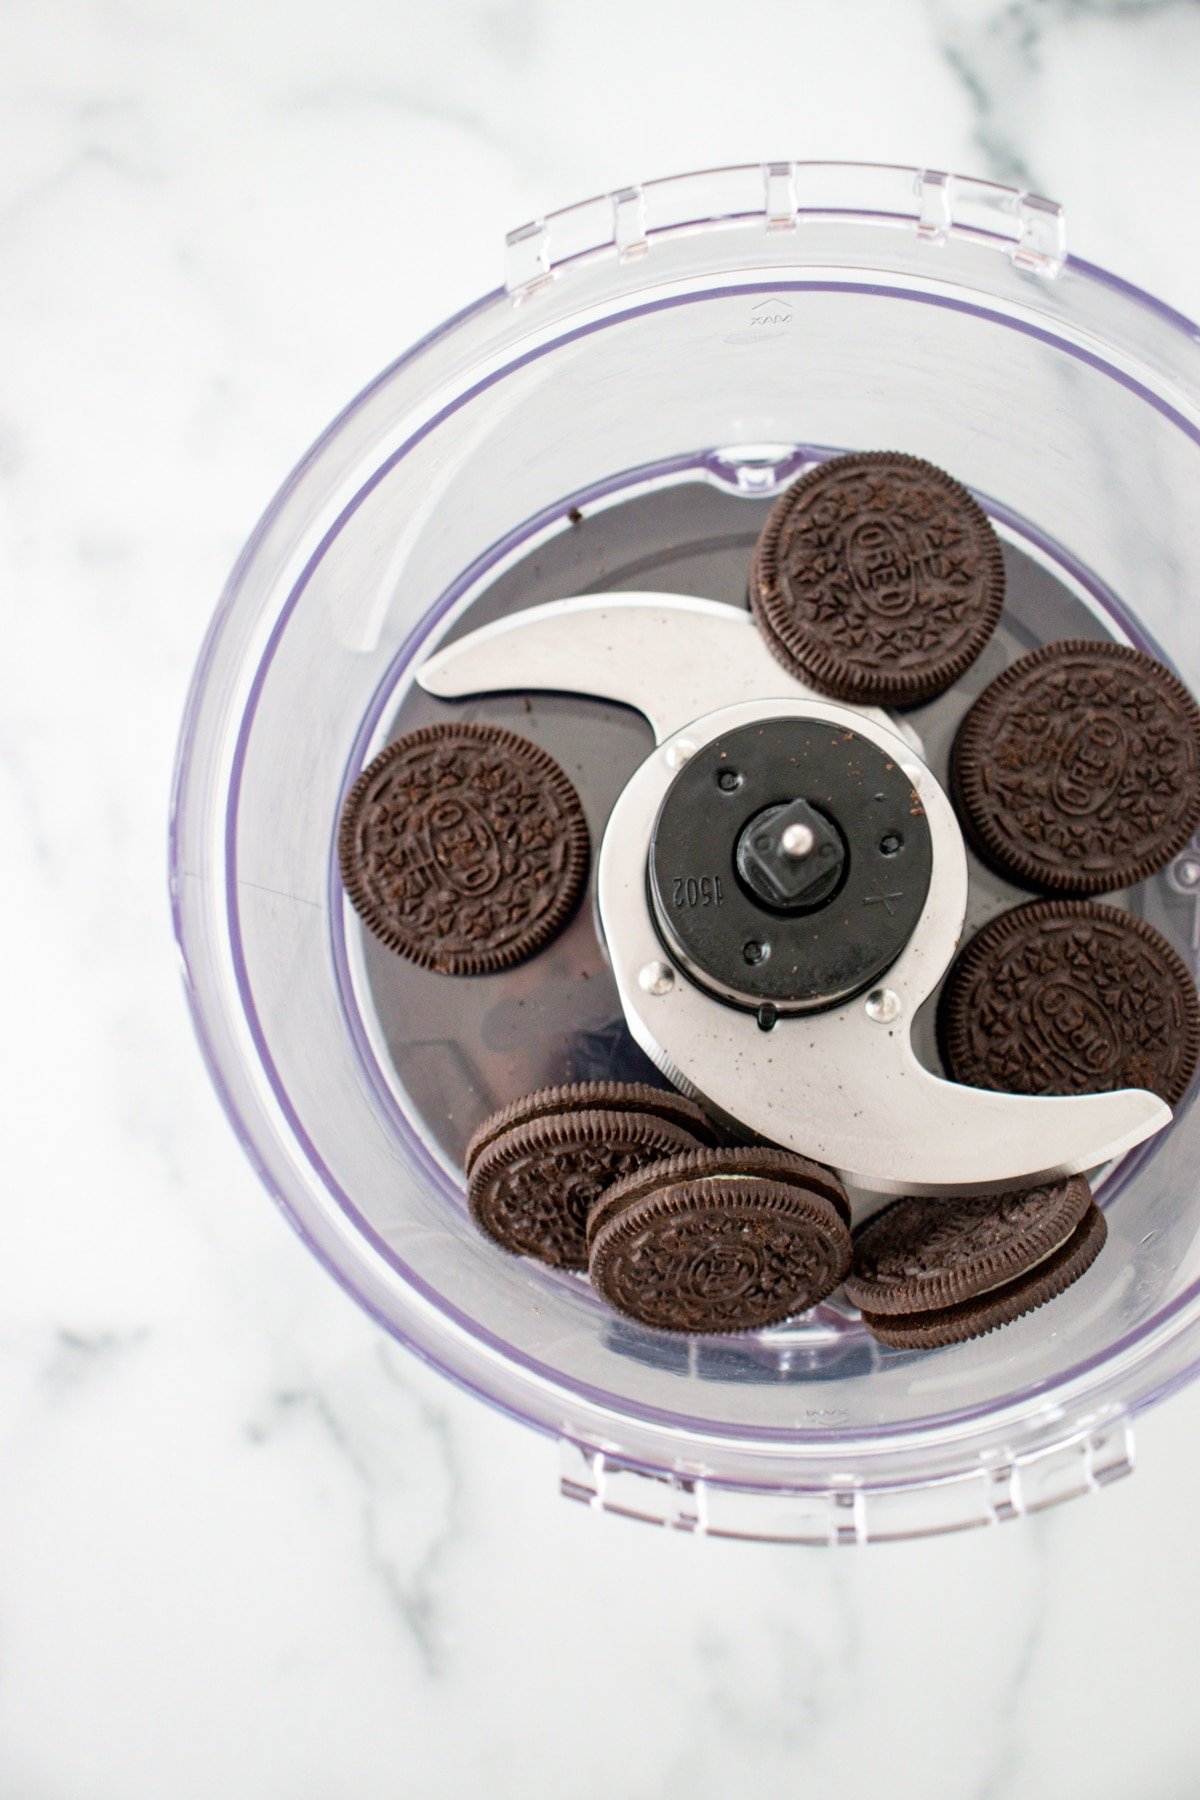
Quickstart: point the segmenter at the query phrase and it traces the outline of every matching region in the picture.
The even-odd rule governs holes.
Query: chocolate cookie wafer
[[[588,1214],[597,1197],[622,1177],[665,1156],[714,1141],[715,1130],[699,1106],[680,1095],[641,1084],[602,1082],[546,1088],[503,1107],[480,1125],[467,1146],[468,1205],[475,1224],[505,1250],[534,1257],[552,1266],[583,1270],[587,1265],[585,1231]]]
[[[687,1333],[730,1333],[764,1328],[811,1308],[842,1280],[850,1261],[849,1205],[843,1189],[829,1171],[783,1150],[751,1147],[689,1151],[643,1169],[609,1189],[594,1206],[588,1223],[589,1273],[599,1295],[616,1310],[647,1326]]]
[[[942,1198],[908,1197],[888,1205],[856,1232],[853,1268],[845,1289],[854,1304],[874,1314],[904,1314],[953,1306],[1001,1286],[1043,1260],[1072,1233],[1093,1203],[1086,1179],[1077,1176],[1006,1193]]]
[[[1083,1177],[1075,1176],[1029,1189],[993,1195],[942,1198],[906,1197],[885,1208],[855,1234],[853,1268],[845,1284],[848,1297],[861,1308],[864,1323],[878,1340],[896,1348],[931,1348],[975,1338],[1022,1316],[1061,1293],[1084,1273],[1102,1249],[1108,1230]]]
[[[1148,654],[1112,642],[1075,639],[1049,644],[1020,659],[985,689],[960,725],[951,757],[951,785],[960,819],[978,853],[997,870],[1024,884],[1066,894],[1095,894],[1135,884],[1160,870],[1181,850],[1200,823],[1200,706],[1173,673]]]
[[[464,1151],[464,1165],[468,1178],[484,1150],[506,1131],[549,1117],[558,1118],[581,1111],[645,1114],[675,1123],[706,1145],[718,1142],[719,1132],[704,1109],[695,1101],[671,1089],[660,1088],[644,1083],[628,1083],[611,1080],[563,1084],[545,1087],[506,1104],[485,1118],[472,1134]]]
[[[1039,901],[1013,909],[986,924],[961,951],[947,977],[938,1003],[937,1024],[941,1055],[951,1078],[967,1085],[1031,1095],[1096,1093],[1126,1087],[1145,1087],[1175,1107],[1193,1080],[1200,1054],[1200,1004],[1189,969],[1164,937],[1144,920],[1124,910],[1085,901]]]
[[[479,975],[509,968],[545,946],[570,916],[584,888],[589,858],[588,831],[578,795],[558,764],[543,749],[500,727],[464,722],[436,724],[416,730],[390,744],[359,777],[343,805],[338,838],[339,861],[346,893],[366,924],[386,945],[412,961],[444,974]]]
[[[864,453],[838,457],[809,472],[777,501],[757,542],[749,585],[750,604],[769,648],[786,669],[824,693],[843,700],[904,706],[927,700],[950,686],[978,656],[995,629],[1003,604],[1005,578],[1001,546],[985,514],[962,484],[931,464],[900,453]]]

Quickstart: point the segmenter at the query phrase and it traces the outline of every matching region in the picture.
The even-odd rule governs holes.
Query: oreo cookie
[[[573,911],[585,886],[589,857],[588,829],[577,793],[557,763],[540,747],[500,727],[466,722],[430,725],[392,742],[357,779],[343,806],[338,833],[339,862],[345,891],[367,927],[389,947],[415,963],[446,975],[481,975],[512,967],[548,944]]]
[[[1071,639],[1047,645],[1021,658],[986,688],[961,723],[951,756],[951,784],[960,819],[975,849],[990,865],[1024,885],[1067,894],[1092,895],[1134,884],[1161,870],[1184,846],[1200,824],[1200,707],[1182,683],[1161,663],[1138,650],[1106,641]]]
[[[948,974],[938,1003],[937,1024],[941,1055],[951,1078],[967,1085],[1029,1095],[1097,1093],[1124,1087],[1146,1088],[1176,1107],[1193,1079],[1200,1054],[1200,1003],[1188,968],[1165,938],[1145,921],[1125,911],[1091,902],[1041,901],[1009,910],[982,928],[960,953]]]
[[[585,1233],[588,1214],[598,1197],[622,1177],[665,1156],[715,1141],[715,1130],[699,1106],[680,1095],[644,1085],[601,1082],[548,1087],[501,1108],[482,1123],[469,1141],[465,1156],[470,1214],[478,1228],[505,1250],[533,1257],[553,1267],[581,1270],[588,1266]]]
[[[993,634],[1003,606],[1005,578],[1001,545],[987,517],[963,485],[930,463],[900,453],[861,453],[834,458],[809,472],[777,501],[756,544],[749,586],[750,605],[770,650],[788,671],[822,692],[844,701],[904,706],[926,701],[948,688],[973,662]]]
[[[1083,1177],[1075,1176],[1033,1188],[999,1194],[942,1198],[906,1197],[885,1208],[855,1233],[852,1271],[846,1281],[847,1296],[861,1309],[864,1324],[880,1342],[896,1348],[932,1348],[973,1339],[1028,1313],[1064,1291],[1090,1267],[1106,1240],[1107,1228]]]
[[[649,1166],[615,1184],[595,1205],[588,1220],[589,1272],[597,1292],[613,1309],[649,1327],[684,1333],[728,1333],[759,1330],[814,1307],[840,1283],[850,1264],[849,1204],[843,1189],[829,1171],[788,1152],[760,1146],[689,1151]]]

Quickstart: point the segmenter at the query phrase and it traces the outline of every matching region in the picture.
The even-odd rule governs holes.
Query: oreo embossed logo
[[[1119,790],[1125,771],[1129,749],[1128,737],[1119,719],[1112,714],[1101,714],[1086,720],[1068,735],[1060,750],[1052,778],[1052,790],[1055,800],[1064,813],[1074,817],[1084,817],[1099,811]]]
[[[1108,1085],[1120,1072],[1122,1046],[1114,1027],[1098,1001],[1071,980],[1060,976],[1047,982],[1034,992],[1030,1007],[1032,1032],[1041,1053],[1070,1079],[1081,1067],[1091,1071],[1102,1085]]]
[[[478,808],[465,799],[435,802],[416,826],[415,834],[420,838],[431,870],[435,870],[438,878],[462,895],[483,895],[495,888],[501,876],[501,853],[496,833]]]
[[[845,559],[856,594],[877,613],[888,618],[900,617],[910,611],[917,599],[917,576],[920,557],[914,554],[906,533],[886,518],[872,517],[853,523],[845,544]]]

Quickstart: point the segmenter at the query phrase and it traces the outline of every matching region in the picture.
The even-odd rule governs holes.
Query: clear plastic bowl
[[[214,1083],[261,1177],[324,1264],[388,1330],[462,1385],[561,1441],[563,1492],[595,1505],[691,1531],[830,1544],[936,1532],[1018,1515],[1103,1484],[1131,1468],[1134,1415],[1193,1375],[1200,1355],[1196,1107],[1185,1101],[1169,1130],[1105,1179],[1110,1245],[1088,1276],[1054,1304],[984,1340],[926,1355],[881,1352],[837,1306],[757,1339],[681,1340],[613,1320],[581,1281],[499,1253],[469,1226],[453,1154],[488,1092],[554,1079],[574,1027],[554,1014],[588,959],[604,974],[588,910],[522,991],[559,1023],[505,1034],[465,984],[429,977],[389,991],[341,899],[331,852],[340,800],[361,764],[414,709],[412,664],[466,616],[586,586],[674,586],[732,599],[765,501],[805,455],[884,446],[928,457],[971,485],[1000,525],[1016,567],[1047,570],[1044,607],[1027,581],[1015,644],[1061,634],[1065,606],[1082,606],[1103,630],[1150,646],[1200,689],[1193,592],[1200,582],[1200,353],[1195,326],[1142,292],[1066,254],[1060,208],[991,184],[891,166],[767,164],[685,176],[585,202],[509,236],[504,286],[446,324],[387,370],[329,428],[273,501],[230,578],[197,668],[182,733],[172,823],[171,886],[189,998]],[[568,749],[578,720],[613,744],[608,797],[643,752],[633,715],[554,697],[539,704],[532,736]],[[614,538],[570,539],[580,509],[593,521],[619,505],[634,544],[637,502],[666,496],[675,512],[646,569],[609,567]],[[1195,962],[1200,853],[1193,848],[1134,901]],[[714,537],[705,493],[740,522]],[[459,1050],[475,1029],[485,1078]],[[588,793],[598,833],[605,794]]]

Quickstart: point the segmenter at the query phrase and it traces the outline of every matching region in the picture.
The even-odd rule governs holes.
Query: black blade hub
[[[741,727],[707,744],[687,761],[664,797],[652,834],[648,870],[651,903],[658,927],[672,956],[696,981],[735,1005],[756,1009],[768,1020],[776,1013],[831,1009],[876,982],[907,944],[926,902],[932,867],[931,837],[921,800],[897,762],[865,737],[825,721],[779,718]]]
[[[737,841],[735,862],[738,873],[750,893],[766,905],[784,911],[809,911],[824,904],[839,887],[846,864],[846,845],[837,827],[803,798],[786,805],[770,806],[746,824]]]

